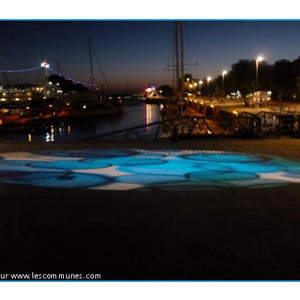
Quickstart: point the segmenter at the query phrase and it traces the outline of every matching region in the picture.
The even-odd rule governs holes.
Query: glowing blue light
[[[24,72],[33,71],[43,68],[41,67],[37,67],[33,68],[24,69],[14,70],[0,70],[1,73],[19,73]]]
[[[199,172],[189,173],[187,174],[188,178],[193,179],[199,179],[205,181],[227,181],[232,180],[236,181],[249,180],[259,178],[259,177],[256,173],[238,172],[226,171],[222,172],[214,171],[210,171],[208,172]]]
[[[86,188],[95,186],[104,185],[109,183],[113,180],[105,176],[97,175],[97,176],[89,174],[78,174],[70,172],[61,173],[61,172],[42,172],[33,172],[29,173],[25,172],[18,172],[18,174],[11,174],[11,178],[7,178],[1,181],[8,183],[20,184],[49,187],[66,188]],[[0,171],[0,178],[2,177]]]
[[[5,153],[0,154],[1,158],[0,163],[0,182],[52,187],[75,188],[114,189],[163,188],[173,187],[179,189],[204,188],[230,186],[238,186],[250,188],[275,186],[293,183],[300,183],[300,163],[286,160],[272,156],[247,155],[223,152],[195,151],[191,153],[187,151],[149,151],[134,149],[122,149],[118,150],[84,150],[62,151],[44,151],[33,153],[25,153],[21,152],[13,154]]]
[[[92,165],[79,161],[53,161],[49,162],[36,162],[28,164],[28,166],[35,168],[41,168],[58,169],[69,170],[78,169],[82,169],[101,168],[106,168],[110,166],[110,164],[103,162],[99,161],[95,162],[96,163]]]

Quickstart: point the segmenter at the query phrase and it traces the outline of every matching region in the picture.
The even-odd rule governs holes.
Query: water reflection
[[[151,123],[152,121],[151,106],[148,104],[146,104],[146,123],[147,125]],[[151,131],[151,127],[147,126],[146,128],[146,132],[149,133]]]
[[[68,135],[65,134],[64,137],[70,139],[79,139],[93,136],[98,135],[104,133],[111,132],[124,129],[141,125],[148,124],[161,120],[160,113],[160,107],[157,105],[151,105],[142,103],[144,104],[128,106],[126,107],[126,111],[122,114],[117,116],[109,117],[98,118],[94,120],[86,121],[70,125],[68,128]],[[145,134],[151,134],[151,126],[146,127]]]
[[[146,112],[145,119],[145,124],[147,124],[147,125],[154,122],[159,121],[161,120],[160,113],[160,107],[157,105],[155,105],[145,104],[145,114]],[[146,133],[150,133],[152,129],[152,127],[151,126],[147,126],[146,129]]]

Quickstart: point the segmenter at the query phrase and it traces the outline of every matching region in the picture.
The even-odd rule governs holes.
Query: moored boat
[[[0,113],[0,125],[3,124],[13,122],[18,119],[19,119],[20,115],[20,113],[14,113],[10,112],[7,110],[1,110]]]
[[[117,115],[118,111],[118,109],[114,107],[110,107],[112,108],[102,108],[90,109],[84,108],[80,109],[76,108],[67,108],[62,111],[59,115],[61,117],[93,117],[108,116],[112,116]]]

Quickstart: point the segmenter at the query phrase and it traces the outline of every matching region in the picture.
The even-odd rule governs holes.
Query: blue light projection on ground
[[[70,188],[83,188],[105,190],[127,190],[157,188],[168,189],[189,189],[194,188],[205,189],[223,187],[232,187],[237,186],[249,188],[267,187],[295,183],[300,183],[300,162],[291,161],[273,156],[240,154],[216,151],[160,150],[118,149],[120,150],[93,150],[65,151],[13,152],[0,154],[0,182],[7,183],[49,187]]]

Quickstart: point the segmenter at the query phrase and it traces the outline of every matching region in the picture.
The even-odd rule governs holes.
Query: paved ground
[[[253,188],[228,186],[201,190],[193,188],[185,189],[161,189],[154,187],[149,189],[122,191],[52,188],[1,183],[0,188],[0,273],[77,274],[101,274],[103,280],[261,280],[289,280],[300,279],[300,196],[300,185],[291,183],[281,186],[276,185],[263,188]],[[240,140],[225,140],[181,140],[176,143],[169,141],[143,142],[102,142],[49,144],[4,142],[0,142],[0,153],[57,149],[65,150],[96,149],[153,149],[168,150],[172,149],[218,151],[276,156],[296,163],[300,162],[300,139]]]

